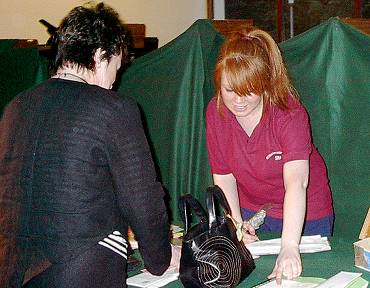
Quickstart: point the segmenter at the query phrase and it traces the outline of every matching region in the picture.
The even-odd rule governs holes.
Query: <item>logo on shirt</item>
[[[266,160],[268,160],[272,157],[274,157],[274,160],[277,161],[281,160],[282,158],[282,156],[283,152],[279,151],[275,151],[277,152],[273,152],[269,154],[266,156]]]

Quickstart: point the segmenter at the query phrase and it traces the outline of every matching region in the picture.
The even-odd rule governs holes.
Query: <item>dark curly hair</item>
[[[77,65],[78,68],[86,68],[90,70],[94,70],[95,66],[94,56],[97,49],[101,48],[105,52],[102,58],[109,61],[113,55],[118,55],[122,52],[122,59],[126,59],[128,42],[128,33],[126,28],[121,21],[117,12],[110,7],[101,2],[95,5],[89,3],[83,6],[79,6],[71,10],[68,14],[62,21],[58,29],[55,44],[56,55],[51,67],[51,74],[55,73],[60,67],[71,65]]]

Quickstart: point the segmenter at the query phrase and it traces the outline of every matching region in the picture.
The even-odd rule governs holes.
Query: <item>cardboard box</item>
[[[369,237],[354,243],[355,265],[355,266],[368,271],[370,272],[370,237]]]
[[[370,205],[368,211],[366,218],[365,216],[365,219],[359,236],[359,239],[366,239],[364,238],[370,237]]]

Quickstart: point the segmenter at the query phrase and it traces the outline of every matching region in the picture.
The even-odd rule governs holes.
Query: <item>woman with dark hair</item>
[[[133,100],[110,90],[126,54],[127,36],[117,12],[101,3],[94,6],[82,6],[74,8],[62,21],[58,31],[58,43],[54,75],[44,83],[20,94],[7,106],[0,125],[0,287],[126,287],[126,269],[128,254],[127,226],[133,228],[147,271],[160,276],[169,266],[171,258],[171,246],[169,240],[169,228],[162,186],[157,181],[154,167],[137,106]],[[172,265],[178,265],[177,253],[173,253]]]
[[[231,207],[233,216],[239,223],[243,222],[245,244],[258,240],[254,229],[248,221],[262,206],[270,205],[265,221],[259,230],[282,233],[282,246],[273,271],[269,277],[276,278],[279,284],[283,275],[289,279],[299,276],[302,270],[299,249],[301,234],[310,235],[316,234],[331,235],[333,220],[332,200],[324,161],[312,143],[309,118],[289,80],[278,46],[267,32],[252,28],[250,31],[239,32],[227,39],[221,49],[215,72],[216,97],[209,103],[206,116],[207,124],[207,144],[211,169],[215,183],[222,188]]]

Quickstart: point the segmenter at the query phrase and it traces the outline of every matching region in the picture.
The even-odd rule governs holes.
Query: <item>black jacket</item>
[[[95,86],[77,82],[58,79],[50,79],[43,84],[21,94],[10,103],[4,113],[0,126],[0,244],[4,250],[8,247],[9,255],[17,254],[22,256],[22,263],[26,266],[37,259],[44,258],[53,263],[65,261],[89,248],[114,230],[118,230],[125,234],[130,224],[139,243],[139,247],[147,269],[154,274],[160,274],[168,267],[171,254],[170,250],[168,221],[163,198],[164,193],[160,184],[156,180],[155,170],[143,129],[138,108],[132,99],[120,96],[115,92]],[[0,274],[10,267],[4,268],[6,260],[0,258]]]

